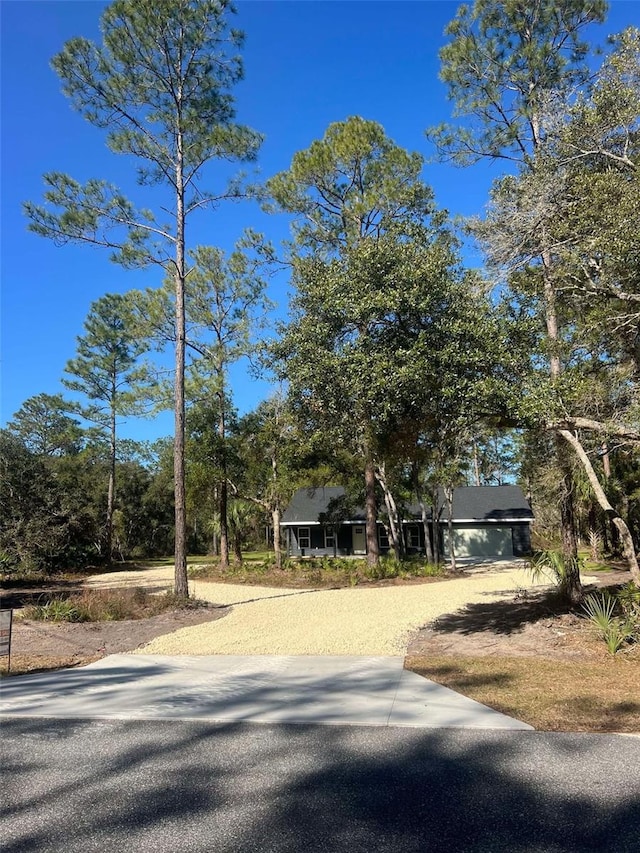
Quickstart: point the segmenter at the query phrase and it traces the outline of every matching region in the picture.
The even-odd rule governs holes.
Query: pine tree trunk
[[[282,550],[281,545],[280,514],[280,508],[278,486],[279,477],[278,468],[277,442],[275,441],[271,454],[271,475],[273,492],[272,495],[275,499],[275,504],[272,508],[273,542],[275,562],[275,566],[277,570],[282,570]]]
[[[432,495],[432,525],[431,523],[432,533],[433,555],[435,564],[439,565],[441,556],[440,551],[439,526],[438,490],[434,488]]]
[[[473,444],[473,457],[474,467],[475,485],[479,487],[481,485],[480,470],[477,443],[474,439]]]
[[[110,417],[110,446],[109,473],[105,538],[105,542],[107,559],[111,562],[113,549],[113,520],[115,501],[116,452],[116,415],[114,406],[112,402]]]
[[[412,473],[413,485],[417,500],[420,507],[425,546],[425,555],[427,562],[434,563],[434,555],[430,533],[430,528],[426,506],[423,498],[417,464],[414,462],[412,466]]]
[[[186,337],[185,310],[185,222],[182,135],[178,133],[178,152],[176,168],[176,251],[175,292],[175,331],[176,335],[175,356],[175,385],[174,416],[175,424],[174,449],[175,537],[175,572],[174,589],[176,596],[188,598],[186,531],[185,443],[185,359]]]
[[[242,546],[242,539],[241,532],[238,528],[234,532],[233,540],[234,552],[234,562],[239,565],[242,565],[243,561]]]
[[[224,407],[225,403],[224,393],[220,394],[220,406],[221,406],[218,430],[221,443],[221,469],[222,475],[219,490],[219,501],[218,505],[220,529],[220,567],[222,571],[226,571],[229,567],[229,542],[228,519],[228,488],[227,479],[226,448],[225,444],[226,438],[226,428]]]
[[[427,510],[422,496],[418,495],[418,500],[421,512],[421,517],[424,535],[425,545],[425,555],[428,563],[434,563],[434,553],[432,544],[430,527]]]
[[[560,510],[562,553],[564,561],[565,573],[562,592],[571,603],[578,603],[582,598],[582,586],[580,577],[577,548],[575,510],[573,498],[574,488],[572,466],[567,450],[559,436],[555,436],[554,443],[560,475]],[[549,367],[552,380],[557,380],[561,377],[562,367],[559,351],[560,343],[557,313],[557,296],[552,274],[552,264],[551,253],[547,250],[543,250],[542,257],[545,309],[545,320],[550,348],[550,358]]]
[[[571,461],[565,444],[559,436],[555,436],[555,442],[557,460],[560,471],[560,479],[559,483],[560,493],[559,497],[561,522],[561,536],[565,575],[562,585],[562,593],[571,604],[578,604],[582,599],[583,593],[577,554],[577,541],[575,531],[575,513],[573,497],[573,489],[574,481]]]
[[[389,536],[394,552],[395,558],[399,561],[401,560],[404,552],[401,534],[400,523],[396,504],[392,494],[388,487],[385,475],[384,466],[378,466],[376,477],[382,488],[389,521]]]

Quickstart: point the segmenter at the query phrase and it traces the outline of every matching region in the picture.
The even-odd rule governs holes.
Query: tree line
[[[470,474],[480,481],[480,459],[493,446],[517,447],[523,476],[552,528],[558,524],[566,570],[565,593],[574,601],[581,597],[577,536],[621,549],[638,584],[637,453],[638,189],[640,90],[640,31],[632,27],[615,37],[602,59],[583,38],[584,29],[606,19],[606,3],[595,0],[534,0],[526,4],[480,0],[461,8],[447,29],[449,41],[441,52],[441,75],[455,109],[453,123],[426,131],[440,156],[466,168],[484,157],[504,162],[505,172],[492,186],[487,215],[463,226],[483,247],[487,266],[482,271],[464,268],[459,234],[423,179],[424,157],[395,145],[378,123],[356,116],[330,124],[323,137],[293,156],[290,167],[256,190],[235,179],[216,190],[209,189],[215,160],[251,161],[259,155],[260,134],[235,122],[232,88],[242,75],[240,34],[230,26],[231,6],[205,0],[116,0],[102,15],[103,44],[73,38],[52,62],[73,105],[87,119],[105,130],[111,151],[137,157],[141,200],[149,183],[163,189],[171,226],[100,178],[83,185],[60,173],[48,173],[45,203],[24,205],[32,231],[57,241],[102,244],[125,269],[156,265],[163,280],[158,289],[104,297],[93,305],[65,383],[89,401],[82,414],[99,432],[108,478],[100,542],[112,554],[118,473],[117,418],[170,402],[175,411],[172,482],[176,593],[186,595],[186,555],[197,506],[217,518],[216,546],[224,566],[235,543],[230,507],[257,508],[271,523],[279,563],[278,518],[295,485],[341,479],[366,508],[367,560],[378,561],[377,520],[382,517],[397,555],[402,556],[401,506],[412,497],[427,510],[442,486],[449,511],[453,488]],[[248,228],[232,252],[188,243],[187,223],[226,201],[256,194],[266,209],[291,217],[292,241],[276,248]],[[282,382],[286,394],[237,419],[228,366],[249,353],[259,354],[261,367]],[[266,279],[275,265],[288,270],[294,291],[289,317],[269,340],[259,325],[267,310]],[[152,352],[171,346],[176,357],[171,388],[153,365]],[[20,412],[4,439],[15,454]],[[44,453],[50,473],[69,453]]]

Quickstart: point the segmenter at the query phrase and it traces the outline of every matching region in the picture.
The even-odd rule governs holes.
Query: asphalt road
[[[467,851],[489,853],[613,851],[635,853],[640,849],[640,738],[604,735],[333,726],[216,725],[175,721],[103,721],[9,718],[2,723],[2,822],[0,846],[4,853],[78,853],[87,851],[151,853],[272,853],[415,853]]]

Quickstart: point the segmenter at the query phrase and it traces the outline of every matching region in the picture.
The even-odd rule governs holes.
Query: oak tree
[[[292,276],[297,293],[292,302],[292,318],[276,350],[301,414],[338,432],[342,441],[349,440],[362,461],[365,483],[366,534],[368,561],[377,563],[379,552],[376,524],[375,431],[387,398],[384,386],[390,384],[389,400],[393,398],[394,378],[388,364],[376,359],[376,341],[394,308],[386,308],[385,277],[388,259],[378,265],[378,246],[390,234],[421,225],[434,211],[432,192],[419,178],[424,163],[420,154],[407,152],[388,138],[379,124],[356,117],[330,125],[323,138],[295,155],[289,169],[269,180],[267,187],[276,209],[293,214],[294,239],[290,249]]]

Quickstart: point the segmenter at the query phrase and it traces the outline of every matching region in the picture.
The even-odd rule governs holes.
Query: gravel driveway
[[[511,596],[519,589],[534,586],[524,569],[499,567],[488,571],[474,572],[460,579],[415,585],[327,590],[305,590],[279,589],[198,581],[189,583],[190,592],[198,598],[225,605],[233,605],[232,612],[223,619],[182,629],[155,639],[136,653],[174,655],[350,655],[391,656],[404,655],[411,634],[441,615],[454,612],[471,603],[492,601]],[[91,585],[121,585],[124,580],[130,584],[167,586],[172,580],[173,568],[112,574],[91,580]]]

